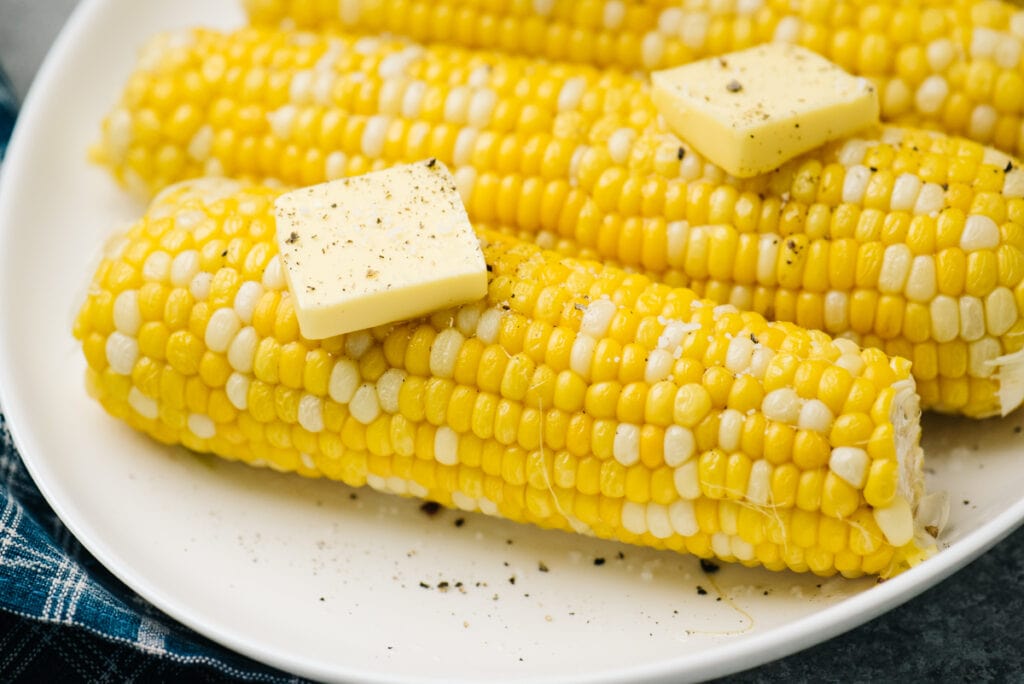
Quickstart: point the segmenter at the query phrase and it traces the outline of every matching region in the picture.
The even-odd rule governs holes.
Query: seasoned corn
[[[1022,58],[1024,43],[1024,10],[1007,2],[960,0],[937,2],[880,2],[760,0],[729,2],[687,2],[656,0],[651,2],[554,0],[482,3],[465,0],[244,0],[252,22],[262,25],[282,25],[317,30],[327,27],[368,34],[387,32],[430,43],[443,43],[628,69],[660,69],[773,41],[795,42],[822,54],[854,74],[868,78],[878,87],[884,120],[939,129],[1019,154],[1024,148],[1024,80]]]
[[[258,177],[300,186],[433,156],[452,168],[474,224],[495,227],[567,254],[613,263],[673,285],[688,285],[707,298],[839,335],[911,360],[924,407],[978,417],[1010,412],[1024,400],[1019,354],[1024,339],[1024,172],[1012,158],[973,142],[915,130],[886,128],[812,152],[769,174],[740,181],[709,164],[662,126],[643,79],[581,65],[557,64],[443,46],[422,47],[399,39],[336,37],[249,29],[227,35],[202,30],[153,43],[105,126],[97,155],[122,181],[149,194],[174,181],[203,174]],[[857,388],[836,386],[837,396]]]
[[[914,512],[922,487],[917,397],[907,361],[813,332],[698,299],[696,294],[611,267],[564,257],[486,230],[479,233],[490,271],[487,299],[455,309],[316,342],[301,338],[276,251],[272,202],[276,192],[223,180],[202,180],[169,189],[104,257],[74,327],[87,361],[88,387],[108,412],[165,443],[311,477],[325,477],[519,521],[752,565],[830,575],[894,574],[927,555],[935,540],[915,527]],[[842,369],[838,377],[859,390],[838,397],[824,383],[824,369]]]

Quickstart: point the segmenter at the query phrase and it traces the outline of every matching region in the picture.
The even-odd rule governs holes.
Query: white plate
[[[930,488],[951,491],[952,515],[940,555],[883,585],[731,567],[707,577],[692,558],[527,528],[479,516],[468,516],[460,528],[452,511],[428,519],[412,501],[251,469],[155,445],[106,416],[83,392],[83,358],[70,333],[72,318],[105,235],[142,211],[84,158],[102,117],[118,96],[142,40],[157,29],[202,23],[228,27],[241,21],[234,0],[88,0],[80,6],[47,59],[23,112],[3,173],[0,212],[0,378],[3,406],[22,455],[45,496],[80,541],[123,581],[173,617],[230,648],[290,671],[317,678],[374,681],[479,680],[498,676],[533,681],[676,681],[724,674],[789,654],[855,626],[910,598],[958,569],[1007,534],[1024,519],[1014,419],[981,423],[931,417],[926,426]]]

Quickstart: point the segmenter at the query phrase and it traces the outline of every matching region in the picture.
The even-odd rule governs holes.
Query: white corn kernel
[[[864,449],[850,446],[835,447],[831,452],[829,463],[829,468],[837,476],[855,488],[861,489],[866,481],[870,458]]]
[[[458,464],[458,434],[451,428],[447,426],[439,426],[435,432],[434,445],[434,452],[435,460],[442,465],[453,466]]]
[[[579,375],[586,380],[590,378],[590,370],[597,342],[594,338],[584,334],[576,335],[570,354],[569,365],[571,370]]]
[[[890,200],[890,208],[894,211],[910,211],[914,207],[922,187],[922,181],[918,176],[908,173],[903,173],[896,178]]]
[[[782,18],[776,26],[773,36],[773,42],[796,43],[799,37],[801,26],[800,20],[794,16],[790,15]]]
[[[326,180],[331,181],[339,179],[345,176],[347,172],[347,157],[342,151],[336,150],[329,153],[325,160],[325,176]]]
[[[746,498],[748,502],[758,506],[767,506],[771,492],[771,477],[773,469],[772,464],[763,459],[758,459],[753,462],[747,485]]]
[[[669,222],[666,226],[666,244],[665,255],[667,264],[674,268],[681,268],[685,263],[688,242],[689,226],[688,222],[682,220]]]
[[[380,415],[380,407],[374,385],[371,383],[362,383],[355,391],[349,404],[350,415],[364,425],[372,422]]]
[[[357,364],[350,359],[340,359],[335,363],[330,376],[328,389],[329,395],[333,400],[341,404],[346,404],[351,401],[359,385],[361,377]]]
[[[487,88],[482,88],[473,93],[468,107],[467,118],[468,123],[475,128],[482,129],[486,128],[490,122],[491,117],[498,100],[497,95],[493,89]]]
[[[986,297],[985,304],[986,327],[989,334],[995,337],[1001,336],[1009,330],[1019,318],[1016,300],[1011,290],[1004,286],[998,286]]]
[[[263,293],[263,287],[258,281],[245,281],[240,286],[236,294],[234,301],[234,310],[243,324],[247,325],[251,324],[254,311]]]
[[[925,303],[933,300],[937,293],[937,283],[935,262],[933,255],[921,255],[913,257],[905,288],[905,294],[908,300]]]
[[[994,53],[1000,34],[993,29],[981,26],[975,26],[971,33],[971,38],[969,50],[971,58],[978,59],[989,59]]]
[[[952,341],[956,338],[960,330],[960,309],[958,300],[950,296],[939,294],[929,304],[932,336],[935,341],[940,343]]]
[[[666,379],[672,371],[674,361],[672,356],[668,351],[661,349],[656,349],[649,352],[645,369],[645,382],[652,384]]]
[[[867,152],[867,142],[859,138],[852,138],[845,141],[837,154],[837,159],[838,163],[845,167],[850,167],[861,164]]]
[[[945,192],[941,185],[929,182],[924,184],[918,194],[913,210],[914,215],[928,215],[939,211],[943,208],[945,200]]]
[[[137,359],[139,354],[138,342],[134,337],[130,337],[120,332],[114,331],[108,337],[105,344],[105,353],[109,366],[114,373],[122,375],[130,375]]]
[[[871,171],[865,166],[858,164],[847,169],[844,179],[842,197],[842,202],[858,205],[862,203],[866,190],[868,182],[871,176]]]
[[[216,435],[216,426],[212,419],[208,416],[196,413],[189,413],[186,423],[188,430],[201,439],[209,439]]]
[[[609,153],[614,163],[620,165],[625,165],[628,160],[633,143],[637,135],[636,131],[632,128],[628,127],[622,127],[613,132],[609,137],[607,143]]]
[[[679,425],[672,425],[666,429],[663,442],[664,450],[664,462],[670,467],[678,467],[694,456],[696,445],[695,438],[691,430]]]
[[[385,412],[391,414],[397,414],[399,410],[399,395],[402,385],[406,378],[406,372],[397,368],[390,368],[379,377],[376,384],[378,399],[381,409]]]
[[[723,532],[716,532],[711,537],[711,547],[714,554],[719,558],[727,560],[732,560],[732,550],[731,537],[727,534]]]
[[[674,356],[682,344],[685,336],[689,333],[699,329],[699,325],[690,323],[684,323],[678,320],[670,320],[666,325],[657,341],[657,348],[666,351]]]
[[[979,298],[971,296],[963,296],[959,298],[960,328],[961,336],[964,340],[971,341],[976,340],[983,336],[986,330],[983,303]]]
[[[849,297],[846,292],[838,290],[830,290],[825,294],[824,307],[824,321],[825,331],[834,334],[849,329]]]
[[[699,532],[699,526],[692,501],[681,499],[675,501],[668,506],[669,519],[673,529],[680,535],[686,537],[691,536]]]
[[[752,357],[755,350],[755,344],[749,335],[740,334],[733,338],[730,342],[726,353],[725,366],[729,371],[735,374],[747,371],[749,369]]]
[[[944,71],[951,64],[954,59],[956,54],[956,50],[951,40],[947,38],[941,38],[931,41],[926,48],[926,58],[930,67],[933,72],[940,73]]]
[[[456,362],[465,339],[459,330],[454,328],[448,328],[441,331],[435,338],[430,349],[429,366],[432,376],[440,378],[449,378],[453,376]]]
[[[986,336],[972,342],[968,346],[968,365],[967,372],[970,377],[981,378],[991,377],[997,367],[991,361],[1002,354],[1002,348],[999,342],[991,337]]]
[[[959,246],[967,252],[985,249],[993,249],[999,246],[1000,238],[1000,231],[998,226],[990,217],[980,214],[971,214],[966,219]]]
[[[672,535],[673,529],[669,516],[667,506],[653,502],[648,502],[646,506],[646,521],[649,531],[655,538],[664,539]]]
[[[374,115],[369,117],[366,121],[361,140],[361,150],[364,155],[372,159],[380,157],[382,153],[387,135],[387,131],[390,124],[390,118],[382,115]]]
[[[933,115],[939,113],[949,93],[949,85],[944,77],[937,75],[928,76],[919,86],[915,94],[915,103],[918,111],[924,114]]]
[[[502,315],[502,311],[495,308],[489,308],[484,311],[480,317],[476,333],[477,338],[487,344],[492,344],[497,341]]]
[[[801,399],[793,389],[787,387],[773,390],[766,395],[762,402],[762,412],[767,419],[789,424],[795,424],[800,416],[801,406]]]
[[[1001,34],[993,53],[993,59],[997,65],[1003,69],[1015,69],[1019,67],[1021,56],[1021,43],[1016,39],[1005,34]]]
[[[586,306],[580,325],[580,333],[599,339],[604,336],[618,308],[610,299],[597,299]]]
[[[240,329],[231,341],[227,351],[227,359],[230,366],[236,371],[243,373],[248,373],[252,371],[255,353],[259,340],[258,334],[251,325]]]
[[[124,290],[115,299],[113,307],[113,321],[117,331],[128,336],[135,336],[142,324],[142,317],[138,302],[138,290]]]
[[[241,321],[233,309],[226,306],[215,311],[209,319],[205,332],[204,339],[206,347],[211,351],[218,353],[226,352],[232,341],[241,328]]]
[[[156,419],[159,413],[158,404],[156,400],[142,393],[138,388],[133,386],[129,391],[127,399],[129,406],[137,413],[141,416],[148,419]]]
[[[243,411],[247,409],[247,397],[250,384],[250,380],[247,376],[237,372],[233,372],[229,377],[226,383],[225,391],[231,404],[238,410]]]
[[[885,294],[890,294],[902,292],[906,283],[912,258],[911,249],[905,244],[898,243],[887,246],[884,251],[882,263],[878,278],[878,292]]]
[[[169,280],[172,263],[172,258],[168,253],[161,250],[158,250],[151,253],[146,259],[143,264],[142,271],[142,276],[145,281],[162,282]]]
[[[759,380],[763,379],[768,366],[775,354],[774,350],[767,347],[758,346],[752,354],[750,366],[747,372],[751,377]]]
[[[738,561],[752,561],[755,557],[755,550],[754,546],[739,536],[732,536],[730,541],[732,554]]]
[[[466,120],[471,93],[469,88],[465,86],[456,86],[449,89],[445,100],[443,117],[446,123],[459,125],[464,124]]]
[[[613,456],[618,462],[627,467],[639,462],[640,430],[639,426],[628,423],[619,423],[616,428],[613,443]]]
[[[195,250],[186,250],[176,256],[171,263],[171,285],[177,288],[185,288],[189,286],[199,271],[199,253]]]
[[[810,399],[805,402],[801,408],[797,425],[799,429],[810,430],[826,435],[831,428],[834,417],[828,406],[820,400],[816,399]]]
[[[561,112],[573,110],[577,108],[586,90],[586,80],[583,76],[578,76],[564,81],[557,100],[557,110]]]
[[[630,501],[626,501],[622,503],[621,515],[622,525],[627,531],[638,535],[648,531],[646,519],[646,505]]]
[[[415,120],[420,116],[422,102],[427,89],[427,84],[421,80],[414,80],[408,84],[405,90],[401,105],[401,113],[402,117],[408,120]]]
[[[452,502],[459,509],[467,511],[475,511],[477,508],[477,503],[475,499],[460,491],[456,491],[452,493]]]
[[[698,499],[702,494],[699,482],[698,471],[698,459],[691,459],[675,469],[674,474],[674,484],[677,491],[682,499]]]
[[[299,425],[306,430],[313,433],[321,432],[324,428],[323,411],[323,400],[319,397],[306,393],[301,397],[297,412],[297,417]]]
[[[904,497],[897,495],[889,507],[873,509],[873,516],[876,522],[889,544],[898,548],[910,542],[914,535],[913,515],[910,505]]]
[[[371,347],[373,343],[373,337],[369,330],[364,329],[354,331],[348,334],[344,338],[344,349],[346,354],[351,358],[355,360],[361,359]]]
[[[208,298],[213,279],[213,275],[208,272],[200,272],[195,274],[190,283],[189,290],[195,300],[199,301],[203,301]]]
[[[859,353],[843,353],[833,364],[850,372],[852,376],[856,377],[860,375],[866,365],[862,357]]]
[[[978,104],[973,109],[968,123],[967,134],[973,138],[986,143],[992,139],[998,118],[998,113],[993,106],[986,104]]]
[[[725,409],[720,415],[718,442],[718,446],[728,453],[734,452],[739,449],[744,421],[744,415],[735,409]]]
[[[262,284],[265,289],[279,291],[286,289],[286,285],[279,255],[275,254],[265,267],[262,279]]]

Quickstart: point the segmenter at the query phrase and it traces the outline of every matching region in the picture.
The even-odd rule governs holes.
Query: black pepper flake
[[[873,173],[878,171],[878,168],[874,166],[871,166],[869,167],[869,171]]]
[[[431,517],[435,516],[439,512],[441,508],[440,503],[432,501],[427,501],[420,505],[419,510],[425,514]]]
[[[419,581],[419,586],[426,589],[431,589],[430,585],[423,581]]]
[[[542,561],[538,563],[538,570],[545,573],[549,572],[549,567]]]
[[[707,574],[714,574],[720,570],[720,566],[714,562],[707,559],[702,558],[699,562],[702,570]]]
[[[625,556],[624,552],[620,551],[617,554],[617,558],[620,560],[622,560],[626,557]]]
[[[299,238],[298,232],[292,231],[286,241],[287,244],[294,244]]]
[[[1012,161],[1008,161],[1003,169],[1004,173],[1008,173],[1013,170],[1013,166]]]
[[[684,159],[686,152],[685,147],[684,149],[681,145],[677,150],[677,159],[681,161],[682,160]]]
[[[221,254],[221,257],[226,257],[228,253],[228,250],[225,249]]]
[[[742,91],[743,87],[736,79],[731,79],[726,85],[726,90],[729,92],[734,93]]]
[[[449,582],[445,581],[441,581],[437,586],[438,589],[442,591],[446,591],[449,587]]]
[[[707,590],[702,587],[703,586],[697,585],[696,590],[698,595],[707,595]]]
[[[751,333],[749,337],[751,341],[756,345],[759,341],[755,334]]]
[[[493,272],[493,266],[490,264],[486,264],[486,268],[487,272]]]
[[[426,164],[428,168],[432,168],[435,166],[437,161],[436,158],[430,158],[427,162],[427,164]]]
[[[366,277],[370,279],[376,278],[379,274],[379,272],[374,269],[371,268],[366,270]]]
[[[726,68],[728,67],[728,63],[726,59],[723,57],[718,57],[718,62],[721,67]]]
[[[454,524],[455,527],[462,527],[465,523],[465,519],[462,517],[460,517],[455,519]]]
[[[606,560],[606,559],[602,557],[598,557],[594,559],[593,564],[596,566],[601,566],[605,564]]]
[[[508,578],[509,585],[510,584],[514,585],[516,583],[516,579],[514,575],[513,575]]]
[[[947,183],[943,183],[942,182],[941,187],[943,191],[948,191],[949,187],[949,184]]]

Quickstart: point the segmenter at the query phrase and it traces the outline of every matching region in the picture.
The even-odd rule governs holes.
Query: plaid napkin
[[[190,681],[223,679],[264,682],[300,681],[226,650],[168,618],[121,583],[87,553],[60,522],[32,482],[10,438],[5,421],[0,414],[0,608],[10,615],[0,614],[0,680],[67,681],[72,674],[90,682],[99,679],[118,681],[161,679]]]
[[[297,679],[222,648],[164,615],[121,583],[86,552],[56,517],[30,478],[12,442],[4,417],[0,412],[0,681],[222,681],[293,682]],[[0,161],[14,124],[16,104],[5,75],[0,69]]]

